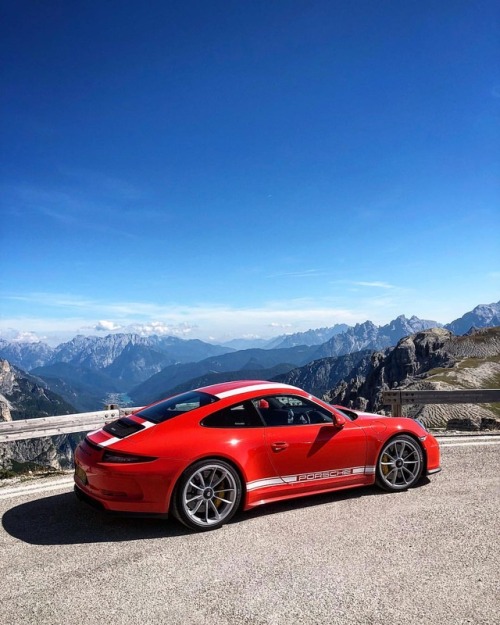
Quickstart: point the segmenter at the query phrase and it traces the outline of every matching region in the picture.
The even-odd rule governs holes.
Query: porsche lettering
[[[345,476],[353,474],[354,470],[353,468],[347,468],[345,469],[337,469],[326,471],[312,473],[302,474],[297,476],[297,481],[302,482],[307,481],[328,479],[333,478]]]

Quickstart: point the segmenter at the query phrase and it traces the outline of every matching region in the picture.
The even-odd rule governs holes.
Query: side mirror
[[[336,414],[334,418],[334,425],[338,428],[340,429],[343,428],[346,422],[346,418],[342,415],[338,414]]]

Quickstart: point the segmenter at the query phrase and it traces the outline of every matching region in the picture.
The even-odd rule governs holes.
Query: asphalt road
[[[3,518],[0,533],[0,625],[102,625],[188,625],[403,624],[498,625],[500,609],[499,568],[500,441],[443,442],[443,472],[417,488],[401,494],[384,494],[373,488],[353,490],[264,507],[246,514],[217,531],[193,535],[171,521],[110,518],[77,502],[67,481],[44,481],[30,487],[33,492],[0,488],[0,512]]]

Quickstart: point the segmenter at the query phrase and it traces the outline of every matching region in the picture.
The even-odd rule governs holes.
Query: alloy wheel
[[[387,443],[380,454],[377,469],[377,481],[381,487],[387,490],[404,490],[411,487],[419,480],[422,473],[423,465],[423,457],[420,445],[409,436],[398,436]]]
[[[179,498],[177,506],[177,515],[184,524],[197,529],[215,529],[231,518],[238,508],[241,497],[241,485],[238,475],[230,465],[222,461],[200,462],[184,474],[179,491]]]

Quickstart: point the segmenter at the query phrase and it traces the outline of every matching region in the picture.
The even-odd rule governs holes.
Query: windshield
[[[357,413],[354,412],[344,408],[339,408],[338,406],[334,406],[335,410],[343,415],[348,419],[352,421],[352,420],[356,420],[358,417]]]
[[[160,423],[172,418],[218,401],[218,398],[208,394],[196,391],[192,391],[169,398],[152,405],[136,413],[139,417],[155,423]]]

